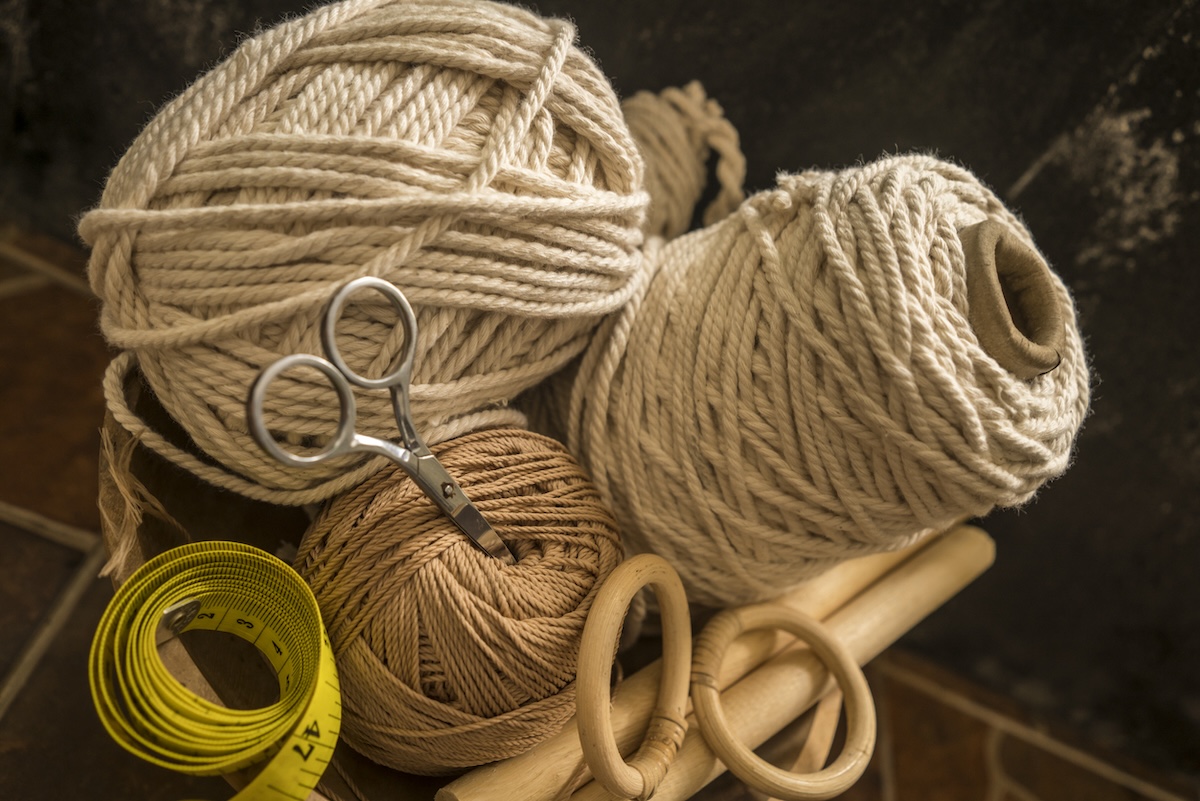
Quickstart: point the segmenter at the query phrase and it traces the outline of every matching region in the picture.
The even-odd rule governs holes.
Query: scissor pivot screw
[[[441,487],[442,491],[444,497],[448,499],[454,496],[455,492],[455,488],[453,484],[449,482],[444,482]]]

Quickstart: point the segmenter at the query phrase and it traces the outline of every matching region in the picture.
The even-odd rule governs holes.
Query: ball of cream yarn
[[[481,430],[433,448],[519,560],[510,566],[477,550],[398,468],[386,469],[328,504],[305,534],[294,564],[314,590],[337,658],[343,694],[343,736],[353,748],[377,762],[407,772],[434,776],[520,754],[557,732],[574,713],[575,664],[584,623],[600,585],[623,558],[615,526],[596,489],[562,444],[522,429]]]
[[[432,443],[481,427],[521,420],[506,402],[583,351],[600,319],[624,304],[641,277],[640,230],[647,203],[640,159],[610,85],[592,61],[573,45],[573,27],[508,5],[477,0],[349,0],[325,6],[249,40],[159,113],[124,155],[109,180],[99,207],[84,218],[79,230],[92,247],[89,280],[103,302],[102,328],[111,343],[122,350],[106,380],[107,400],[118,421],[148,446],[210,482],[262,500],[299,505],[331,497],[383,467],[383,460],[307,468],[284,467],[265,454],[247,434],[243,408],[248,387],[262,366],[293,352],[320,352],[318,324],[324,303],[342,282],[369,273],[395,282],[415,305],[420,332],[412,396],[417,428]],[[337,411],[318,376],[298,375],[266,405],[267,424],[282,442],[318,444],[335,429]],[[391,321],[369,306],[346,319],[347,357],[385,370],[402,343]],[[135,366],[204,457],[170,444],[125,404],[121,381]],[[361,432],[386,438],[397,434],[387,393],[356,390]]]
[[[970,325],[960,228],[992,219],[1032,249],[1031,235],[988,189],[966,170],[927,156],[901,156],[838,172],[813,171],[781,178],[777,189],[756,195],[725,221],[660,245],[652,280],[587,351],[573,387],[567,418],[571,445],[615,511],[627,548],[664,555],[679,569],[692,601],[721,606],[772,596],[847,557],[900,547],[924,530],[1028,500],[1045,481],[1064,472],[1089,401],[1087,368],[1071,299],[1057,276],[1052,293],[1065,327],[1059,367],[1027,381],[1001,367],[982,347]]]

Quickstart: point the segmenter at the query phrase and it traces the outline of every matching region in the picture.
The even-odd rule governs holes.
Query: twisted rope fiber
[[[744,199],[743,183],[747,167],[737,131],[716,101],[707,97],[702,85],[696,80],[683,87],[668,87],[657,93],[642,90],[621,102],[621,110],[643,159],[649,206],[643,229],[648,239],[642,251],[650,264],[663,239],[677,238],[689,228],[706,187],[709,159],[715,155],[714,171],[719,187],[703,214],[704,224],[711,224],[733,212]],[[566,438],[566,405],[555,399],[570,392],[577,363],[572,364],[530,389],[517,400],[517,406],[527,415],[528,427],[561,440]],[[649,271],[643,271],[640,280],[647,280]]]
[[[557,732],[574,713],[575,662],[586,617],[601,583],[622,559],[614,521],[576,462],[557,441],[527,431],[494,429],[476,432],[433,448],[442,462],[456,475],[519,561],[509,567],[477,550],[398,470],[385,470],[328,504],[303,538],[294,564],[314,590],[333,643],[344,693],[343,736],[352,747],[375,761],[408,772],[437,775],[522,753]]]
[[[683,87],[669,87],[658,93],[639,92],[622,102],[622,111],[645,162],[645,180],[650,206],[644,228],[647,235],[671,239],[683,234],[690,227],[695,209],[705,189],[708,159],[716,154],[715,175],[720,186],[717,194],[705,210],[703,221],[706,226],[731,214],[744,199],[743,184],[747,168],[738,133],[716,100],[707,97],[701,84],[694,81]]]
[[[118,422],[149,447],[213,484],[274,503],[303,504],[330,498],[381,469],[383,459],[302,469],[278,465],[247,435],[243,406],[246,389],[263,365],[292,352],[319,352],[318,323],[324,302],[340,284],[359,275],[378,275],[400,285],[416,308],[420,332],[412,396],[417,427],[433,443],[485,426],[522,421],[506,402],[580,353],[601,318],[623,305],[641,279],[642,164],[610,86],[594,64],[573,45],[574,28],[503,4],[472,0],[346,0],[251,38],[155,117],[116,166],[98,208],[83,218],[79,230],[92,247],[88,279],[103,302],[101,324],[108,341],[122,350],[105,379],[107,400]],[[266,422],[281,442],[319,446],[334,429],[337,411],[318,376],[295,373],[267,403]],[[344,319],[344,355],[378,374],[392,362],[403,342],[383,304],[361,304]],[[206,458],[193,456],[150,429],[125,403],[121,380],[135,367]],[[381,391],[357,390],[360,431],[385,438],[396,434],[388,397]]]
[[[1089,400],[1087,368],[1070,296],[1058,276],[1052,276],[1054,300],[1063,311],[1066,343],[1057,369],[1026,382],[1003,369],[984,351],[969,323],[960,227],[994,219],[1033,249],[1030,234],[990,191],[964,169],[926,156],[899,156],[845,171],[782,176],[776,189],[753,196],[730,219],[658,246],[653,275],[641,293],[602,330],[582,361],[567,410],[570,445],[610,504],[629,550],[657,552],[678,567],[693,602],[724,606],[769,597],[847,557],[900,547],[924,530],[1028,500],[1043,482],[1064,472]]]

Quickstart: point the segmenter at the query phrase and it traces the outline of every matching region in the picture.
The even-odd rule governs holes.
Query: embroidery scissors
[[[320,333],[327,359],[311,354],[294,354],[283,357],[264,369],[252,384],[247,403],[247,417],[251,434],[262,448],[282,463],[294,466],[310,466],[338,456],[367,453],[383,455],[401,466],[421,489],[479,549],[507,564],[515,564],[515,557],[450,474],[429,449],[416,430],[412,418],[409,395],[417,338],[416,316],[403,293],[391,283],[378,278],[366,276],[348,282],[334,294],[325,312]],[[268,388],[272,381],[285,371],[298,366],[310,367],[319,371],[328,379],[338,395],[340,403],[338,427],[332,440],[317,454],[300,455],[287,451],[276,442],[265,425],[263,410]],[[336,343],[336,327],[349,296],[362,288],[373,288],[389,299],[396,310],[405,335],[404,350],[397,367],[380,378],[367,378],[355,372],[344,362]],[[400,436],[398,443],[355,432],[356,406],[351,384],[364,388],[389,390]]]

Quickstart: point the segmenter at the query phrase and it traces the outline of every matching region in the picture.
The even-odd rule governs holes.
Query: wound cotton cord
[[[696,206],[704,192],[710,155],[716,154],[715,174],[720,189],[706,210],[703,221],[706,226],[731,214],[743,200],[746,165],[737,131],[716,101],[706,96],[701,84],[694,81],[681,88],[669,87],[659,93],[639,92],[622,102],[622,111],[646,164],[646,187],[651,199],[645,230],[648,235],[671,239],[684,233],[690,226]]]
[[[705,189],[710,158],[715,154],[714,172],[719,188],[702,216],[706,226],[731,214],[744,199],[745,159],[740,149],[739,134],[716,101],[707,97],[701,84],[694,81],[681,88],[669,87],[658,93],[640,91],[620,104],[629,128],[645,163],[645,185],[651,201],[644,227],[648,239],[643,248],[647,267],[638,279],[647,281],[663,239],[673,239],[688,230]],[[566,439],[566,404],[555,399],[569,394],[577,363],[572,364],[522,395],[517,404],[528,416],[528,427],[559,439]]]
[[[1048,271],[1049,299],[1061,313],[1061,363],[1043,375],[1025,379],[1005,369],[983,348],[971,322],[961,229],[991,219],[1027,250],[1036,252],[1028,231],[974,175],[953,165],[925,156],[901,156],[838,172],[810,172],[781,178],[777,189],[752,196],[734,215],[708,228],[647,248],[653,278],[601,332],[583,359],[566,406],[570,444],[612,508],[628,549],[658,553],[678,568],[692,601],[721,607],[772,596],[844,558],[903,546],[924,530],[1027,501],[1044,482],[1064,472],[1089,401],[1088,372],[1071,298],[1061,280]]]
[[[580,353],[600,319],[622,305],[641,279],[642,163],[610,86],[593,62],[573,45],[573,27],[508,5],[474,0],[423,2],[349,0],[324,7],[252,38],[155,117],[116,166],[99,207],[84,218],[79,229],[92,248],[88,279],[103,302],[101,324],[109,343],[125,351],[114,360],[104,387],[114,418],[147,446],[210,483],[265,501],[290,504],[316,503],[356,484],[384,466],[382,459],[310,469],[282,466],[257,448],[246,431],[243,407],[247,388],[260,369],[283,354],[318,351],[318,322],[323,304],[339,285],[359,275],[378,275],[400,286],[416,309],[420,333],[412,398],[417,427],[433,443],[485,426],[520,423],[523,417],[506,402]],[[334,429],[336,412],[318,378],[299,375],[267,407],[268,423],[281,442],[318,443]],[[346,314],[346,356],[381,371],[397,353],[401,340],[380,306],[365,305]],[[136,368],[203,455],[190,454],[153,430],[125,402],[122,379]],[[395,436],[387,393],[359,391],[356,395],[364,434]]]
[[[383,470],[327,505],[303,538],[294,564],[313,588],[334,647],[343,689],[343,737],[354,749],[381,764],[411,773],[438,775],[519,754],[556,733],[574,713],[575,664],[584,625],[597,591],[623,557],[615,526],[596,489],[561,444],[526,430],[483,430],[433,447],[438,459],[452,472],[519,561],[511,567],[478,551],[397,468]]]

